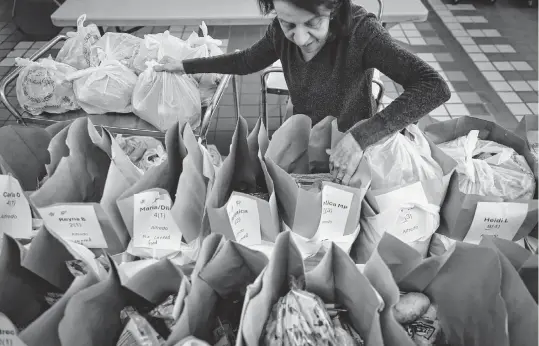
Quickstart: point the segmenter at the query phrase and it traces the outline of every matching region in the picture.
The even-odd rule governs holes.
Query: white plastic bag
[[[101,36],[97,26],[95,24],[91,24],[85,27],[84,23],[86,19],[86,15],[81,15],[77,21],[77,32],[67,32],[68,38],[59,52],[56,58],[56,62],[61,62],[69,65],[77,69],[84,69],[91,66],[91,56],[90,47],[98,41]]]
[[[125,33],[106,32],[92,48],[92,63],[94,67],[100,64],[105,60],[117,60],[127,67],[133,70],[133,61],[139,50],[143,40],[141,38]]]
[[[459,190],[464,193],[485,196],[499,197],[507,201],[512,201],[520,199],[533,200],[535,188],[535,181],[533,173],[523,156],[519,155],[513,149],[494,142],[478,139],[479,130],[472,130],[468,135],[446,143],[440,144],[439,147],[447,154],[456,160],[458,164],[457,169],[459,176]]]
[[[133,105],[134,113],[142,119],[148,122],[163,132],[167,130],[178,121],[182,124],[189,123],[193,129],[199,128],[201,119],[201,109],[200,94],[198,90],[196,82],[189,76],[166,72],[158,72],[153,69],[157,62],[151,61],[147,63],[147,68],[139,77],[133,92]]]
[[[412,124],[405,129],[405,134],[396,133],[372,145],[365,150],[364,157],[370,169],[372,177],[371,188],[376,190],[385,189],[390,189],[411,184],[417,182],[437,178],[441,180],[444,174],[442,169],[438,163],[432,158],[429,145],[424,135],[417,126]]]
[[[74,94],[73,85],[71,81],[66,80],[66,75],[77,71],[75,68],[69,65],[55,61],[50,57],[34,62],[28,59],[16,58],[16,65],[24,67],[17,78],[16,87],[17,100],[23,109],[33,115],[38,115],[44,112],[53,113],[62,113],[80,108]]]
[[[121,148],[126,154],[135,166],[144,173],[154,166],[157,166],[167,159],[167,155],[161,142],[153,137],[135,136],[124,137],[120,134],[116,136],[116,140]]]
[[[133,65],[136,71],[140,73],[146,70],[146,63],[153,60],[160,61],[165,57],[169,57],[180,61],[184,59],[203,57],[203,50],[195,49],[189,46],[189,44],[181,39],[170,34],[168,30],[163,33],[145,35],[144,39],[140,45],[140,49],[134,57]]]
[[[73,81],[75,95],[82,109],[89,114],[104,114],[108,112],[125,113],[132,112],[131,99],[134,87],[137,81],[137,75],[124,65],[115,60],[105,60],[102,64],[98,66],[75,72],[67,76],[67,79]]]

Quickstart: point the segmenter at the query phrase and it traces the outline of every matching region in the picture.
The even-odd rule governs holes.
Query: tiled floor
[[[527,8],[524,0],[498,0],[494,5],[478,0],[464,0],[458,5],[453,5],[451,0],[423,0],[430,12],[427,22],[421,23],[405,23],[391,28],[389,33],[404,46],[431,64],[449,83],[453,96],[447,103],[431,113],[434,118],[447,119],[467,115],[471,115],[493,120],[511,129],[515,127],[521,116],[528,114],[538,114],[537,39],[537,9]],[[9,5],[0,3],[0,78],[12,68],[15,57],[31,55],[45,43],[27,41],[10,22]],[[209,140],[217,144],[223,155],[227,153],[235,123],[232,90],[229,86],[217,112],[217,116],[210,129]],[[208,29],[210,35],[223,41],[223,49],[228,52],[248,47],[263,35],[265,26],[215,26]],[[260,97],[260,76],[256,74],[240,78],[240,112],[252,127],[261,112]],[[278,128],[278,114],[284,112],[285,96],[270,95],[268,99],[268,111],[271,115],[270,129]],[[172,34],[185,39],[196,27],[145,27],[137,32],[137,36],[169,29]],[[385,103],[399,95],[403,88],[382,75],[386,91]],[[0,106],[0,126],[14,121],[4,107]],[[10,101],[17,102],[13,88],[9,93]]]

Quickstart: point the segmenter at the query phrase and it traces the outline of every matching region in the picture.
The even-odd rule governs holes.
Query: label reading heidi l
[[[323,241],[326,239],[331,240],[344,235],[345,229],[354,195],[350,192],[329,185],[325,185],[322,190],[322,211],[317,234],[318,233]]]
[[[512,240],[525,220],[528,212],[528,205],[524,203],[516,203],[478,202],[474,218],[471,227],[464,240],[466,242],[477,244],[480,242],[483,235],[488,235],[497,237],[508,240]]]
[[[235,194],[230,197],[226,207],[231,227],[237,242],[246,246],[262,244],[261,233],[260,218],[256,200],[245,197]]]
[[[21,238],[26,239],[32,238],[32,219],[30,207],[18,180],[9,175],[0,175],[0,230],[17,239]]]
[[[107,244],[97,217],[93,205],[87,205],[68,204],[64,205],[56,205],[39,209],[39,212],[46,226],[61,236],[62,238],[84,246],[88,248],[107,248]]]
[[[174,221],[170,212],[172,203],[170,196],[166,193],[161,194],[159,191],[148,191],[140,193],[134,195],[134,230],[133,243],[134,247],[164,250],[180,250],[182,243],[182,235],[180,229]]]

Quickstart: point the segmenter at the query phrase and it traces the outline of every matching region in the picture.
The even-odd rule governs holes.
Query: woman
[[[269,26],[263,38],[244,51],[215,57],[177,61],[166,60],[156,67],[157,71],[181,72],[190,74],[211,72],[227,74],[246,75],[260,71],[281,59],[285,78],[293,104],[293,112],[310,116],[314,124],[329,115],[336,117],[340,131],[348,133],[330,154],[330,166],[335,179],[347,185],[357,168],[364,149],[370,145],[418,120],[445,102],[450,98],[450,90],[441,76],[429,65],[397,44],[375,16],[359,6],[351,4],[351,0],[257,0],[264,15],[275,11],[276,17]],[[374,68],[404,87],[404,92],[379,113],[371,89],[372,78]]]

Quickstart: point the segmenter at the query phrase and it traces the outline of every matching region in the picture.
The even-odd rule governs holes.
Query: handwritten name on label
[[[528,205],[524,203],[514,203],[506,202],[502,203],[492,202],[478,202],[475,215],[470,228],[464,240],[466,242],[477,244],[480,242],[483,235],[488,235],[497,237],[508,240],[512,240],[522,225],[528,213]]]
[[[166,193],[162,194],[158,191],[148,191],[139,193],[134,196],[134,230],[133,243],[134,247],[158,249],[161,250],[180,250],[182,243],[182,235],[180,229],[174,221],[170,212],[172,203],[170,196]]]
[[[344,235],[345,229],[353,198],[353,193],[329,185],[325,185],[322,190],[322,211],[317,233],[323,241],[326,239],[331,240]]]
[[[0,346],[26,346],[20,339],[17,335],[17,332],[15,327],[13,324],[4,314],[0,313]]]
[[[260,217],[256,200],[251,199],[240,195],[233,194],[230,198],[227,204],[227,212],[229,219],[236,241],[241,244],[248,246],[253,245],[258,245],[262,243],[261,232]]]
[[[31,209],[18,180],[9,175],[0,175],[0,232],[4,232],[15,238],[27,239],[32,238],[32,222]]]
[[[73,205],[68,204],[64,205],[56,205],[38,209],[45,225],[65,239],[84,246],[88,248],[106,248],[108,247],[95,211],[93,205]]]
[[[385,210],[394,208],[398,208],[402,205],[410,203],[415,203],[425,205],[429,203],[426,195],[422,185],[420,182],[418,182],[399,189],[375,197],[380,212]]]

